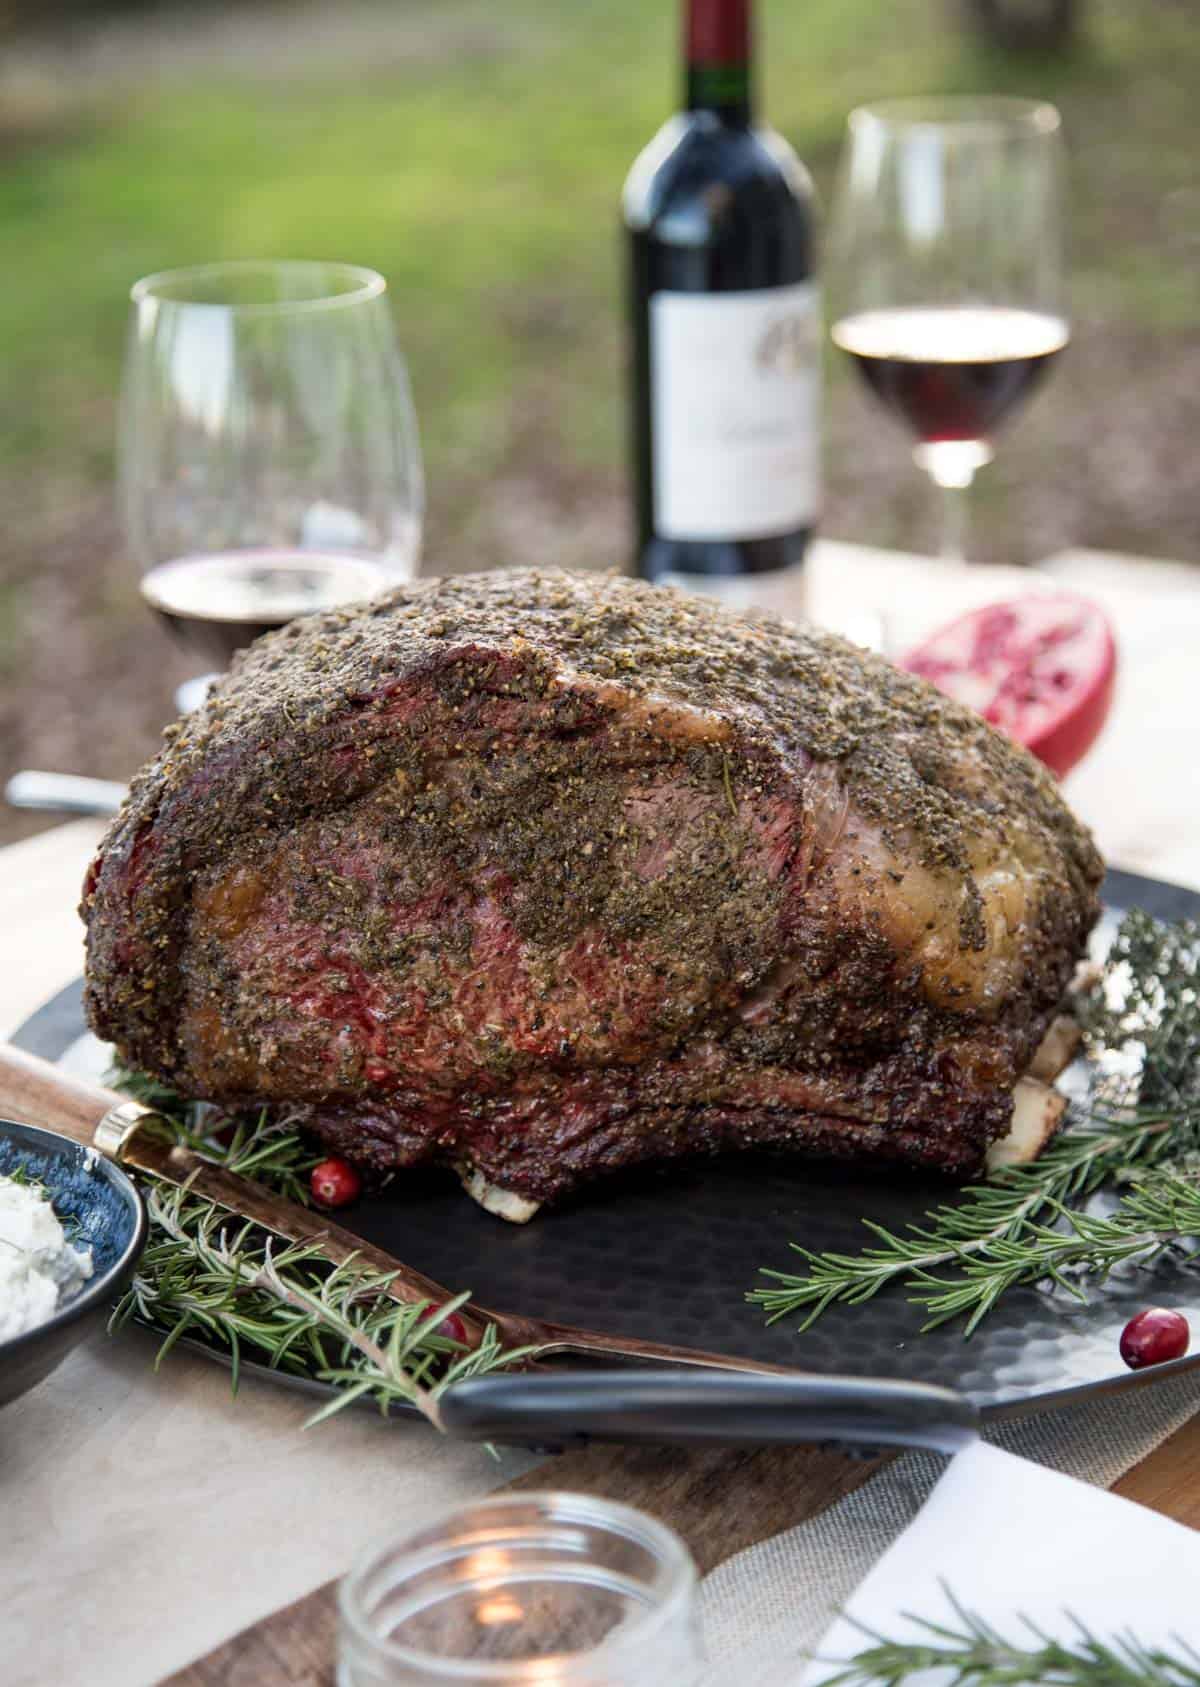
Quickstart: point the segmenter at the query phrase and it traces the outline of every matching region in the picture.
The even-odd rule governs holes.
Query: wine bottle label
[[[817,512],[819,483],[818,434],[820,336],[817,288],[811,282],[751,291],[704,294],[658,291],[650,299],[654,522],[657,533],[667,539],[749,539],[791,532],[812,522]]]

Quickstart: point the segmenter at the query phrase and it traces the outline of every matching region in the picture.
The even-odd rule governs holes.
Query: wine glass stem
[[[977,469],[992,459],[992,450],[986,441],[969,439],[923,442],[914,448],[914,459],[943,492],[942,539],[939,553],[944,559],[965,561],[970,489]]]
[[[965,484],[941,485],[942,514],[939,556],[945,560],[965,562],[969,515],[969,497],[970,483]]]

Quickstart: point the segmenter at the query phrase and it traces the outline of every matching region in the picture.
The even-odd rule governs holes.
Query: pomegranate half
[[[1112,704],[1116,671],[1116,648],[1111,626],[1098,605],[1069,594],[1032,594],[971,611],[947,624],[901,658],[900,666],[929,680],[947,694],[977,710],[984,718],[1032,751],[1060,778],[1080,761],[1100,733]]]

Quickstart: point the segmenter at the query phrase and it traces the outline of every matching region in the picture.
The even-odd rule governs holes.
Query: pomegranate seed
[[[985,611],[980,618],[976,633],[972,659],[975,664],[983,664],[1001,654],[1018,625],[1017,617],[1011,610],[1001,607]]]
[[[1178,1311],[1157,1307],[1144,1310],[1127,1322],[1120,1339],[1120,1353],[1128,1368],[1138,1369],[1182,1357],[1188,1350],[1190,1333],[1187,1319]]]
[[[359,1197],[362,1185],[359,1173],[351,1164],[341,1157],[331,1156],[320,1162],[310,1173],[310,1190],[315,1201],[323,1207],[338,1208],[348,1205]]]
[[[950,661],[931,657],[920,656],[913,659],[911,670],[915,674],[934,680],[957,672],[954,663]]]
[[[468,1334],[466,1326],[462,1318],[455,1312],[450,1312],[434,1326],[433,1333],[461,1345],[466,1346],[468,1342]]]

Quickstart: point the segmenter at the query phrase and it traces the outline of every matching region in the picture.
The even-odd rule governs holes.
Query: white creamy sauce
[[[91,1247],[77,1247],[68,1242],[61,1223],[41,1188],[0,1174],[0,1341],[15,1337],[50,1319],[65,1299],[93,1275],[94,1266]]]

